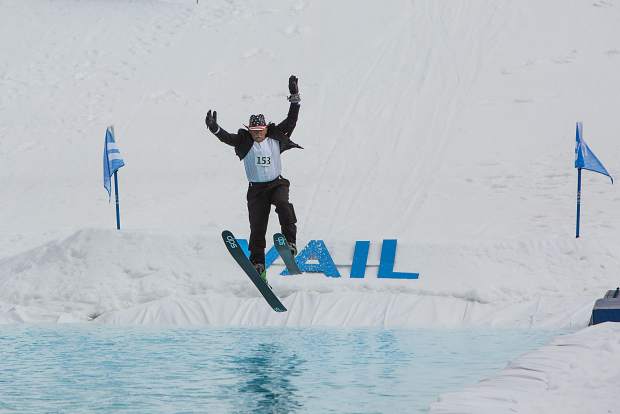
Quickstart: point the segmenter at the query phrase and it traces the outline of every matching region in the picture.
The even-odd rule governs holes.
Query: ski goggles
[[[267,127],[266,125],[260,125],[258,126],[254,126],[250,127],[246,126],[250,131],[262,131],[268,128]]]

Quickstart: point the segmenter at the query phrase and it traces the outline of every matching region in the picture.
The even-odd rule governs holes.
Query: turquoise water
[[[151,413],[341,413],[372,413],[425,412],[441,393],[458,390],[496,372],[522,353],[540,347],[560,332],[524,330],[459,330],[299,329],[281,328],[267,329],[173,329],[121,328],[95,325],[77,326],[0,326],[0,412],[39,413],[88,413],[92,412]]]

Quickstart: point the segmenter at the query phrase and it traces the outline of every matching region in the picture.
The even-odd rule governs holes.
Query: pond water
[[[442,393],[459,390],[497,372],[511,360],[548,342],[559,331],[468,329],[457,330],[439,329],[393,330],[373,329],[304,329],[278,328],[244,329],[240,328],[214,329],[115,327],[92,324],[43,326],[21,325],[0,326],[0,412],[65,413],[117,412],[124,413],[342,413],[426,412],[429,405]]]

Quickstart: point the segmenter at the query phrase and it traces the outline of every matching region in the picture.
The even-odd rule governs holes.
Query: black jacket
[[[279,141],[281,153],[292,148],[303,148],[292,141],[290,137],[296,125],[297,120],[300,107],[299,103],[291,103],[288,114],[286,119],[277,125],[273,123],[269,124],[267,130],[267,137]],[[229,133],[220,127],[218,132],[215,134],[220,141],[225,143],[234,147],[236,155],[242,160],[250,150],[254,142],[248,130],[244,129],[239,129],[236,135]]]

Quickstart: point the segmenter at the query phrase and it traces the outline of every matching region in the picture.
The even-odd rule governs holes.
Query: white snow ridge
[[[0,262],[0,304],[0,320],[6,323],[23,322],[59,322],[88,321],[96,316],[96,322],[123,324],[153,324],[234,326],[378,326],[387,328],[485,326],[562,328],[586,325],[593,301],[605,287],[605,281],[593,281],[587,289],[581,288],[581,281],[566,282],[561,286],[546,274],[546,269],[555,267],[566,272],[583,267],[585,273],[590,265],[582,260],[571,260],[575,252],[609,266],[614,266],[608,247],[599,244],[567,242],[481,244],[474,247],[466,245],[430,245],[402,244],[398,250],[411,253],[402,257],[398,265],[407,268],[422,267],[421,280],[395,280],[377,279],[371,267],[365,279],[349,279],[346,267],[341,267],[342,278],[327,278],[321,274],[306,274],[302,276],[277,276],[282,266],[273,265],[270,282],[289,310],[286,314],[275,313],[266,305],[258,292],[228,256],[217,233],[212,236],[90,229],[79,231],[62,241],[53,241]],[[349,246],[330,250],[336,259]],[[510,271],[506,263],[517,264],[524,261]],[[498,271],[504,282],[497,285]]]
[[[616,119],[620,101],[620,5],[617,1],[395,0],[390,2],[253,0],[92,2],[67,0],[0,1],[0,324],[76,322],[125,325],[440,328],[484,327],[581,329],[511,363],[503,372],[461,392],[444,395],[430,410],[439,413],[620,413],[615,397],[620,373],[619,329],[614,323],[586,328],[594,301],[620,284],[620,195],[606,177],[584,171],[581,238],[575,239],[576,172],[573,167],[575,122],[582,121],[586,140],[613,176],[620,170],[620,127]],[[302,103],[293,140],[306,148],[282,154],[283,175],[291,181],[291,198],[298,220],[300,249],[312,240],[324,240],[342,276],[330,279],[319,273],[280,277],[281,261],[269,268],[269,281],[289,312],[273,313],[227,253],[219,234],[225,228],[246,239],[249,230],[244,169],[231,148],[221,143],[204,126],[206,111],[217,110],[220,126],[233,133],[254,113],[264,113],[268,121],[280,122],[287,114],[288,75],[298,75]],[[126,165],[119,171],[122,231],[114,230],[114,209],[102,185],[102,152],[106,126],[113,125]],[[416,280],[381,279],[376,276],[382,240],[398,239],[395,271],[420,273]],[[371,240],[366,278],[349,278],[355,240]],[[268,235],[280,230],[272,212]]]
[[[457,413],[495,414],[512,413],[618,413],[617,396],[618,370],[614,364],[620,351],[620,328],[618,324],[604,323],[573,334],[560,337],[541,349],[527,354],[512,362],[496,376],[462,391],[443,395],[438,402],[432,405],[430,412],[434,414]]]

